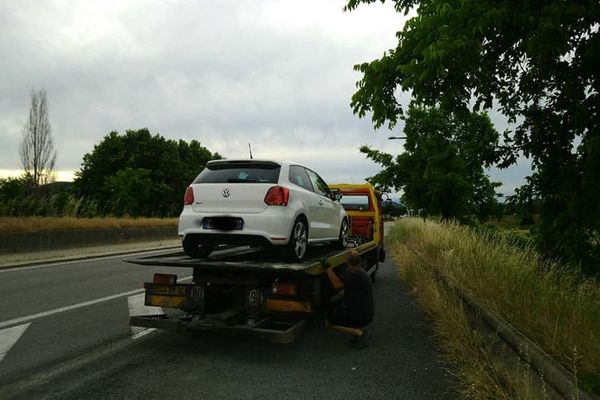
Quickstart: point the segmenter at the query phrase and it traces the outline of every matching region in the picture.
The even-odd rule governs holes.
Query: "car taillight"
[[[193,190],[191,186],[188,186],[185,193],[184,198],[184,205],[190,205],[194,203],[194,195]]]
[[[289,198],[289,189],[284,187],[275,186],[270,188],[265,196],[264,201],[267,205],[283,206],[287,206]]]

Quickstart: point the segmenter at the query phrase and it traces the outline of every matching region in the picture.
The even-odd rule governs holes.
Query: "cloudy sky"
[[[170,138],[197,139],[210,149],[230,158],[247,156],[247,143],[251,141],[255,157],[297,160],[314,168],[328,181],[361,182],[379,169],[358,152],[359,145],[368,144],[391,153],[401,152],[401,141],[386,140],[390,134],[401,135],[402,124],[392,132],[373,129],[368,118],[360,120],[352,114],[349,103],[360,75],[352,70],[352,65],[379,57],[386,50],[395,46],[395,32],[401,29],[406,17],[393,11],[391,4],[363,6],[351,13],[342,12],[344,1],[270,1],[230,0],[178,1],[2,1],[0,7],[0,174],[5,176],[19,169],[18,144],[28,111],[30,90],[44,88],[48,94],[51,122],[58,152],[59,179],[67,179],[80,165],[82,157],[109,132],[148,127],[150,131]],[[492,178],[503,181],[502,191],[509,194],[528,172],[527,162],[506,171],[491,171]],[[499,131],[506,127],[501,117],[491,115]]]

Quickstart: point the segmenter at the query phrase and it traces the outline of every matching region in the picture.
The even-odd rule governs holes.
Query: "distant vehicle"
[[[178,233],[181,238],[184,252],[192,258],[207,258],[215,247],[222,244],[260,246],[276,246],[282,249],[285,257],[294,261],[300,261],[305,257],[308,244],[335,242],[340,249],[346,248],[350,221],[340,202],[341,192],[332,192],[322,178],[314,171],[301,165],[293,163],[251,159],[253,160],[211,160],[184,193],[184,207],[179,219]]]

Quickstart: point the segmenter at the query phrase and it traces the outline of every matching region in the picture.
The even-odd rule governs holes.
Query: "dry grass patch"
[[[468,342],[474,340],[460,321],[462,317],[452,310],[454,301],[445,294],[439,295],[440,289],[427,265],[436,265],[445,276],[467,289],[484,305],[501,316],[552,355],[566,368],[584,379],[584,385],[588,390],[594,388],[600,374],[600,284],[594,280],[581,278],[560,264],[545,262],[530,248],[524,249],[514,245],[509,237],[492,233],[477,233],[457,224],[408,219],[398,222],[390,231],[387,238],[392,241],[398,261],[404,275],[417,289],[420,299],[432,315],[438,333],[449,350],[449,354],[454,354],[459,358],[469,358],[473,365],[465,367],[472,369],[477,363],[476,356],[460,352],[468,351],[469,346],[457,346],[457,335]],[[483,387],[494,387],[493,378],[490,384]],[[471,372],[464,373],[469,376],[477,376]],[[488,380],[480,375],[477,380]],[[443,306],[450,301],[451,306]]]
[[[148,227],[177,226],[177,218],[115,218],[111,217],[97,218],[54,217],[0,217],[0,232],[5,233],[17,233],[56,230],[65,230],[86,229],[109,228]]]

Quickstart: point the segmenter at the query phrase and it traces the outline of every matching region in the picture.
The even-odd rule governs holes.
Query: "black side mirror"
[[[332,199],[336,201],[340,201],[342,199],[343,195],[340,191],[334,191],[330,193],[332,194],[331,195]]]

